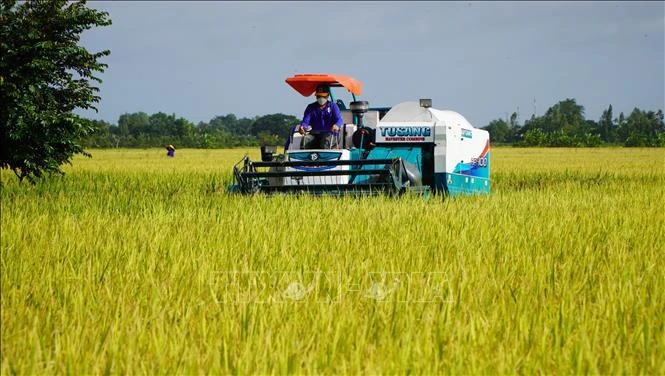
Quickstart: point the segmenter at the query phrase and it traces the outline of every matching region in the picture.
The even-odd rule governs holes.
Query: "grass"
[[[569,373],[665,374],[665,274],[662,270],[665,263],[665,151],[661,149],[492,149],[492,195],[485,197],[461,197],[452,199],[384,198],[239,197],[224,194],[232,166],[246,151],[258,159],[256,150],[178,150],[172,160],[161,150],[92,150],[93,159],[77,158],[65,175],[34,186],[18,185],[10,172],[2,170],[1,265],[2,374],[99,373],[234,373],[452,373],[456,374]]]

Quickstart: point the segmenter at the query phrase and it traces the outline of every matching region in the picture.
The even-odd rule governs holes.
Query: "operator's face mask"
[[[317,97],[317,101],[319,105],[323,106],[327,101],[327,98],[325,97]]]

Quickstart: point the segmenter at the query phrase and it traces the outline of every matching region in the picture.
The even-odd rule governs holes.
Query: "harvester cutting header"
[[[320,74],[300,74],[286,79],[286,83],[302,95],[328,98],[334,105],[319,99],[320,109],[338,111],[341,118],[329,130],[309,126],[308,110],[317,106],[316,102],[309,105],[302,124],[295,126],[282,154],[277,155],[275,146],[262,146],[261,161],[252,161],[247,155],[234,168],[235,184],[230,186],[230,191],[244,194],[306,192],[314,194],[373,194],[377,193],[400,194],[409,192],[425,194],[436,192],[451,195],[481,193],[489,193],[490,150],[488,132],[474,127],[461,115],[454,111],[433,109],[430,99],[421,99],[417,102],[404,102],[391,107],[369,107],[369,102],[357,100],[362,90],[362,84],[354,78],[342,75]],[[335,99],[332,88],[343,88],[353,96],[347,107],[341,99]]]

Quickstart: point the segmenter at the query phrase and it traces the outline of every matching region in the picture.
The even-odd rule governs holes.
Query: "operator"
[[[303,119],[297,131],[304,136],[304,145],[306,149],[316,148],[323,149],[331,148],[333,137],[337,138],[342,127],[343,122],[340,110],[337,104],[329,100],[330,96],[330,88],[326,85],[319,85],[315,91],[316,101],[308,105],[305,110]]]

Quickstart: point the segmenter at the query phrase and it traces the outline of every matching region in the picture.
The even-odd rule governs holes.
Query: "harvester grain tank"
[[[314,194],[363,194],[386,193],[392,194],[437,192],[450,195],[490,193],[490,145],[488,132],[474,127],[461,115],[454,111],[433,109],[431,100],[425,99],[400,103],[392,107],[370,107],[368,102],[358,100],[363,85],[352,77],[326,74],[306,74],[289,77],[286,82],[303,96],[310,97],[318,85],[327,83],[331,88],[331,100],[335,100],[332,88],[344,88],[353,96],[348,107],[338,99],[345,125],[326,149],[305,149],[302,134],[292,133],[285,154],[276,154],[276,147],[262,146],[262,161],[253,161],[246,155],[234,168],[234,182],[229,191],[245,194],[307,192]]]

